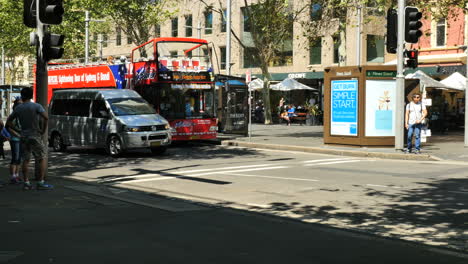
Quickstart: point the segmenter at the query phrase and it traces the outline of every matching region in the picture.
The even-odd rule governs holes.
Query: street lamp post
[[[92,22],[105,22],[105,20],[94,20],[90,19],[90,12],[86,10],[85,13],[85,64],[88,64],[89,62],[89,23]]]
[[[468,116],[467,112],[468,96],[468,91],[467,93],[468,87],[468,45],[464,46],[459,46],[459,49],[461,49],[465,51],[466,55],[466,63],[465,61],[466,69],[466,75],[465,73],[466,78],[465,89],[464,93],[465,97],[465,103],[464,112],[465,116],[464,127],[464,147],[467,148],[468,146]]]

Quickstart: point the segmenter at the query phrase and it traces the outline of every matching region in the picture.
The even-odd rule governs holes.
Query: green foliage
[[[0,28],[0,46],[4,47],[6,56],[12,58],[16,56],[23,55],[33,54],[35,49],[29,45],[29,33],[33,30],[26,27],[23,23],[23,1],[0,0],[0,20],[2,24]]]

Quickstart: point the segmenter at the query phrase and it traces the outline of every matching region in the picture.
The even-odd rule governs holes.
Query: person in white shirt
[[[421,101],[421,94],[414,94],[412,97],[412,101],[406,105],[405,118],[405,126],[408,130],[407,143],[407,149],[404,151],[407,153],[412,153],[412,144],[413,134],[415,137],[415,154],[420,154],[420,139],[422,124],[427,115],[427,111],[425,105]]]

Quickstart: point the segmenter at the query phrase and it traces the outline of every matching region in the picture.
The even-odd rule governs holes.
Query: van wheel
[[[109,154],[113,157],[117,157],[121,155],[123,153],[122,144],[122,143],[119,137],[115,135],[111,135],[113,136],[110,136],[107,142],[106,151],[107,149],[108,154]]]
[[[161,155],[166,152],[167,148],[168,147],[158,147],[156,148],[150,148],[153,155]]]
[[[63,139],[59,133],[54,133],[52,136],[52,147],[55,152],[62,152],[66,150],[66,147],[64,143],[63,144]]]

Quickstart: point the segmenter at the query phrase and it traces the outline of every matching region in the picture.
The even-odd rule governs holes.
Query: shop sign
[[[396,80],[366,80],[366,88],[365,131],[365,136],[369,137],[395,136],[394,122],[395,118],[396,100]]]
[[[381,78],[383,77],[392,78],[396,77],[396,71],[367,71],[366,74],[367,77],[377,77]]]
[[[358,80],[336,80],[331,82],[331,128],[330,135],[357,136],[358,120]]]
[[[295,79],[305,79],[306,77],[306,73],[290,73],[289,75],[288,73],[288,78]]]

